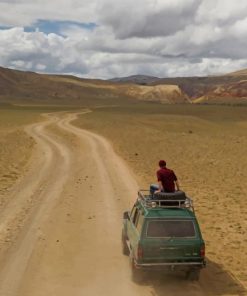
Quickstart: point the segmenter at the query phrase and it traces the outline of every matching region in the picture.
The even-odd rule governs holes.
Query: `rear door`
[[[201,241],[198,235],[197,225],[193,220],[163,219],[147,219],[144,236],[145,237],[144,248],[144,255],[145,261],[152,262],[164,262],[187,261],[197,261],[200,257],[200,251]]]

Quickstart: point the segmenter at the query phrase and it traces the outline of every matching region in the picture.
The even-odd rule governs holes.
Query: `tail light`
[[[204,258],[205,256],[205,245],[203,244],[200,249],[200,256]]]
[[[139,244],[138,243],[137,254],[137,259],[142,259],[143,257],[143,249],[141,245]]]

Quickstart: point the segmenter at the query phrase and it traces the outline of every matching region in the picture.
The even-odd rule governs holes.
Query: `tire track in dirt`
[[[46,122],[33,125],[28,128],[28,133],[34,137],[38,145],[38,149],[34,165],[27,177],[23,179],[13,192],[19,205],[15,207],[14,200],[6,207],[5,217],[0,222],[7,223],[5,219],[9,216],[18,217],[18,207],[31,196],[37,198],[32,207],[28,212],[28,217],[16,241],[3,262],[0,273],[0,296],[44,296],[49,295],[70,296],[105,296],[125,295],[134,296],[167,295],[171,296],[234,295],[246,295],[229,290],[225,283],[235,284],[228,275],[218,278],[219,269],[211,268],[203,273],[200,282],[187,282],[182,275],[152,274],[140,284],[134,283],[131,279],[128,259],[121,254],[121,237],[122,212],[131,207],[136,197],[137,186],[134,175],[121,158],[117,156],[109,142],[99,135],[83,130],[72,125],[78,114],[49,114]],[[56,127],[57,131],[48,129],[50,124]]]
[[[226,295],[230,294],[235,295],[247,295],[245,289],[238,280],[231,275],[224,271],[215,264],[209,262],[209,268],[202,272],[202,279],[198,282],[189,282],[184,279],[184,274],[176,276],[176,275],[162,273],[159,275],[156,273],[140,285],[139,284],[140,291],[134,289],[136,294],[153,295],[162,295],[166,294],[173,295],[194,295],[198,296],[207,295]],[[119,204],[115,208],[115,212],[123,211],[123,209],[130,209],[136,196],[136,191],[138,187],[135,181],[135,177],[120,157],[116,155],[112,147],[106,139],[99,135],[76,127],[71,124],[78,114],[72,114],[62,121],[59,122],[60,127],[72,132],[79,137],[89,142],[92,148],[92,154],[96,160],[101,171],[108,175],[107,186],[111,185],[111,193],[116,195],[116,191],[112,190],[112,188],[121,188],[123,194],[121,195],[121,205]],[[115,226],[118,225],[118,234],[121,230],[121,227],[115,220]],[[104,184],[104,177],[100,182]],[[119,185],[122,179],[122,187]],[[123,290],[126,294],[130,292]],[[114,224],[114,220],[112,220],[112,225]],[[111,215],[110,211],[107,215]],[[142,290],[145,286],[146,290]]]
[[[69,151],[64,147],[60,145],[49,136],[45,131],[46,126],[56,122],[58,118],[54,117],[47,121],[33,125],[27,128],[27,132],[35,139],[39,147],[38,155],[34,156],[38,161],[27,176],[13,189],[12,195],[16,195],[6,207],[1,216],[1,224],[0,231],[7,228],[21,231],[21,235],[14,247],[8,255],[5,261],[5,265],[0,274],[0,295],[18,295],[18,290],[22,277],[34,248],[40,234],[38,230],[40,225],[49,217],[49,213],[55,203],[61,192],[64,181],[65,182],[70,159]],[[16,229],[15,222],[20,225],[21,221],[27,219],[27,214],[31,214],[28,218],[28,225],[24,225],[23,230]],[[32,208],[27,205],[31,199],[37,199]],[[24,209],[24,215],[22,212]]]

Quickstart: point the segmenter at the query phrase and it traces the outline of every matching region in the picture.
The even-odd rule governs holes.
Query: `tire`
[[[186,279],[192,281],[199,281],[200,275],[200,269],[191,269],[193,270],[189,270],[186,275]]]
[[[169,200],[169,199],[176,200],[184,200],[184,201],[186,200],[186,196],[185,192],[181,191],[177,191],[173,192],[170,192],[172,193],[166,192],[158,192],[154,194],[154,199],[156,199],[156,198],[160,200],[166,199]]]
[[[129,249],[126,241],[126,237],[124,233],[124,230],[122,230],[122,251],[123,255],[128,256],[129,254]]]
[[[134,281],[136,283],[142,283],[143,281],[143,275],[144,277],[143,271],[136,268],[134,262],[133,258],[130,258],[131,272],[131,277],[132,281]]]

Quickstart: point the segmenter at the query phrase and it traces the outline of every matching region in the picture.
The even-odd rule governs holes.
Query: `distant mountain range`
[[[0,67],[0,103],[45,104],[56,104],[77,105],[90,106],[94,105],[123,103],[129,101],[134,102],[142,100],[152,102],[157,102],[169,104],[184,103],[219,104],[247,104],[247,70],[243,70],[220,76],[194,77],[161,78],[142,75],[137,75],[120,78],[115,78],[107,81],[96,79],[82,79],[77,77],[65,75],[47,75],[30,72],[24,72]]]
[[[161,78],[151,76],[141,75],[133,75],[131,76],[119,78],[115,78],[108,80],[113,82],[128,83],[133,83],[142,85],[146,85],[150,84],[159,80]]]

